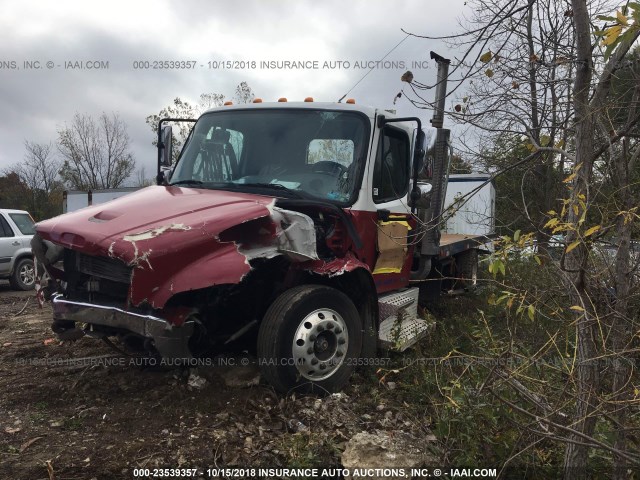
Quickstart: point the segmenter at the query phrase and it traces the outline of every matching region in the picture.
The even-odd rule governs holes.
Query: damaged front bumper
[[[174,362],[185,361],[192,358],[188,343],[194,329],[194,321],[188,321],[179,327],[175,327],[164,319],[158,317],[130,312],[119,308],[69,300],[59,294],[52,297],[53,317],[55,321],[71,321],[95,326],[108,327],[133,333],[152,340],[154,347],[162,357],[174,360]]]

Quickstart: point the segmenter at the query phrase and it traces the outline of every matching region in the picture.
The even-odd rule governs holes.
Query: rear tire
[[[9,280],[10,284],[13,289],[26,291],[34,288],[35,284],[35,269],[33,260],[29,258],[23,258],[18,260],[16,264],[12,275]]]
[[[333,288],[316,285],[306,285],[293,288],[280,295],[268,309],[260,326],[257,347],[258,360],[263,377],[277,390],[284,393],[294,389],[306,392],[336,392],[346,385],[354,370],[362,350],[363,333],[359,313],[351,300],[341,292]]]

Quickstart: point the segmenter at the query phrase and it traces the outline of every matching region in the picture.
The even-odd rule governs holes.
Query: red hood
[[[152,186],[106,203],[85,208],[38,223],[36,228],[42,237],[55,243],[93,255],[107,255],[116,256],[129,263],[135,261],[141,252],[136,251],[136,243],[147,249],[152,249],[154,257],[185,247],[188,243],[202,243],[205,238],[215,242],[219,234],[232,226],[269,215],[269,208],[274,199],[270,197],[227,191],[174,187]]]

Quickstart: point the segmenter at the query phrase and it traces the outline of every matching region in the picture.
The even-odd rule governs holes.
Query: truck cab
[[[432,243],[438,241],[442,206],[445,157],[436,162],[436,179],[428,189],[418,181],[426,170],[424,135],[418,118],[398,118],[385,111],[348,103],[264,102],[210,109],[196,121],[173,170],[161,173],[160,166],[169,164],[171,130],[159,126],[159,184],[101,205],[91,206],[38,224],[34,246],[53,281],[54,330],[63,338],[119,336],[124,342],[189,365],[192,359],[215,354],[232,342],[251,339],[264,378],[279,390],[335,391],[345,386],[356,365],[373,364],[379,344],[404,349],[426,332],[428,325],[416,315],[419,296],[433,282],[422,282],[448,261]],[[467,250],[478,246],[467,239]]]

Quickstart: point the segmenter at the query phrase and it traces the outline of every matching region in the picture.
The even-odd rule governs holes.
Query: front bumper
[[[52,297],[53,314],[54,320],[64,320],[114,328],[131,332],[152,340],[155,348],[163,358],[169,358],[175,361],[192,359],[188,343],[194,329],[194,321],[188,321],[179,327],[174,327],[164,319],[150,315],[145,315],[131,312],[115,307],[68,300],[59,294]]]

